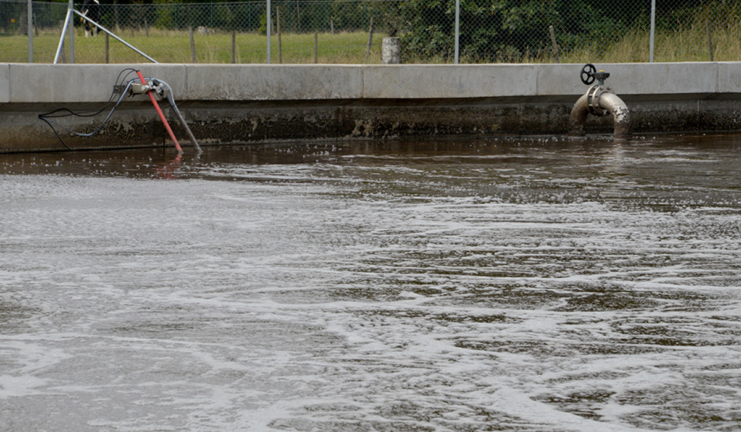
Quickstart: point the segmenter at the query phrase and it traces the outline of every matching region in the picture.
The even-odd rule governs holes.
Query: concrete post
[[[401,64],[401,46],[400,39],[396,37],[385,37],[382,41],[382,63],[387,64]]]

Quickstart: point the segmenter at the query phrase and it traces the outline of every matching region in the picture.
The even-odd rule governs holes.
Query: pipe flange
[[[602,94],[607,93],[611,93],[611,89],[598,84],[596,84],[589,89],[587,93],[587,106],[590,114],[601,117],[606,116],[610,113],[603,109],[599,104],[599,100]]]

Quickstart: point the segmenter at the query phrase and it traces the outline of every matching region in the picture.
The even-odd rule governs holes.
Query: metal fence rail
[[[381,61],[381,39],[389,36],[401,38],[403,63],[460,63],[591,62],[638,62],[655,61],[681,61],[738,60],[741,55],[741,0],[626,0],[620,3],[601,0],[574,0],[559,2],[536,0],[300,0],[270,0],[270,24],[272,37],[268,39],[267,0],[236,2],[153,4],[101,4],[101,24],[160,62],[197,63],[264,63],[270,61],[274,63],[377,63]],[[0,1],[0,62],[24,62],[29,60],[28,1]],[[67,3],[32,2],[34,62],[52,62],[67,9]],[[80,21],[75,19],[75,63],[133,62],[142,59],[113,40],[101,36],[85,38]],[[655,36],[652,31],[651,11],[655,3]]]

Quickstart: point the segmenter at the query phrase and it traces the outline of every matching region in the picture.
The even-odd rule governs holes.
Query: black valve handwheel
[[[596,67],[592,64],[586,64],[582,69],[580,75],[581,81],[586,85],[591,85],[596,80],[594,75],[597,71]]]

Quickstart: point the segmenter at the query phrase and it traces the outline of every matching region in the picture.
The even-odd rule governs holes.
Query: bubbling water
[[[539,431],[731,430],[741,423],[741,324],[741,184],[738,136],[649,137],[625,143],[602,140],[571,142],[558,139],[284,144],[207,149],[198,159],[161,150],[0,156],[0,430],[149,430],[446,431],[502,430]]]

